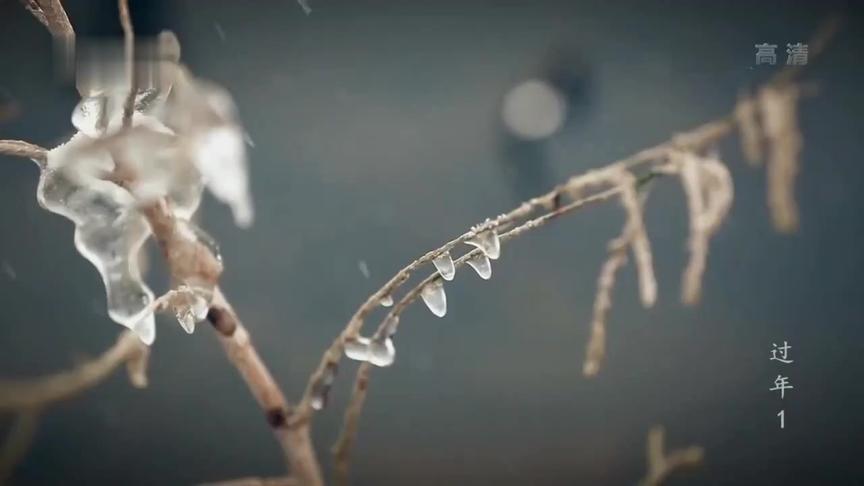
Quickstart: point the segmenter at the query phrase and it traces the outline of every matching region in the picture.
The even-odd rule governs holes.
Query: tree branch
[[[135,62],[134,57],[135,53],[134,30],[129,9],[128,0],[118,0],[119,17],[124,35],[124,54],[126,62],[126,73],[129,83],[129,91],[124,101],[122,119],[122,125],[125,129],[131,127],[135,99],[137,92],[137,80],[135,74]]]
[[[115,369],[125,364],[129,366],[130,380],[135,387],[141,388],[147,385],[144,365],[149,355],[149,348],[145,345],[131,332],[125,331],[120,336],[116,343],[100,356],[71,370],[32,380],[0,380],[0,412],[17,411],[29,409],[41,409],[53,403],[73,397],[105,380]]]
[[[17,140],[0,140],[0,155],[4,155],[16,157],[29,158],[35,161],[40,167],[44,166],[48,151],[44,148],[31,143]]]
[[[40,378],[28,380],[0,380],[0,412],[16,412],[16,421],[6,438],[0,453],[0,484],[4,484],[31,445],[37,428],[38,418],[42,411],[57,402],[71,398],[95,386],[103,381],[116,369],[125,363],[130,381],[137,389],[147,386],[146,368],[150,350],[131,331],[124,331],[115,344],[100,356],[71,370]]]
[[[527,201],[512,211],[482,225],[482,229],[505,227],[523,220],[539,210],[546,208],[549,212],[501,236],[502,241],[515,237],[545,223],[546,219],[559,216],[559,207],[563,198],[575,199],[567,211],[581,207],[588,201],[578,199],[586,188],[596,185],[609,171],[634,170],[648,166],[648,172],[671,155],[681,151],[698,153],[705,150],[733,133],[742,121],[740,105],[754,102],[744,97],[730,114],[675,135],[669,140],[606,166],[571,178],[565,183],[545,194]],[[332,381],[331,371],[338,367],[347,341],[357,338],[367,316],[386,298],[409,279],[413,271],[474,236],[476,232],[472,230],[415,260],[402,269],[358,308],[343,330],[326,351],[309,381],[297,415],[299,420],[306,420],[315,413],[312,400],[314,391],[319,393],[325,383]],[[595,303],[595,317],[584,370],[586,375],[595,375],[604,352],[605,314],[609,307],[608,295],[614,282],[609,275],[626,262],[626,248],[632,247],[638,258],[646,249],[635,248],[629,236],[623,242],[619,239],[613,240],[608,264],[599,282],[598,299]],[[358,369],[349,403],[345,411],[343,428],[333,448],[335,477],[340,484],[347,484],[350,449],[355,440],[359,419],[368,390],[371,367],[366,361]],[[408,292],[382,321],[375,333],[375,337],[381,337],[383,332],[392,334],[399,325],[398,317],[404,308],[415,300],[424,286],[440,278],[436,271]],[[799,66],[790,66],[771,78],[763,87],[762,93],[775,88],[798,89],[789,87],[801,70]],[[812,41],[817,46],[813,54],[819,54],[838,29],[840,21],[836,18],[831,18],[820,26]],[[619,192],[623,186],[597,193],[584,199],[604,200]],[[458,266],[480,252],[474,250],[453,262]],[[643,285],[643,301],[652,301],[650,291],[645,294]],[[638,211],[639,207],[627,207],[629,214]],[[640,284],[646,283],[640,271]],[[628,234],[626,226],[622,237]]]
[[[675,471],[695,467],[701,465],[704,458],[704,451],[701,447],[693,446],[673,451],[667,455],[664,451],[664,427],[656,426],[649,431],[647,442],[647,456],[648,470],[645,477],[640,481],[639,486],[658,486],[663,483],[668,476]]]

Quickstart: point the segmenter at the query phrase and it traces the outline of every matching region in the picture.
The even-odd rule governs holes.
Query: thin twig
[[[53,403],[73,397],[105,380],[116,368],[129,363],[137,373],[130,376],[131,380],[138,387],[146,385],[146,380],[142,381],[140,374],[140,361],[147,358],[149,350],[131,331],[124,331],[115,344],[100,356],[73,369],[41,378],[28,380],[0,380],[0,411],[16,411],[28,409],[43,408]]]
[[[129,9],[128,0],[118,0],[119,17],[124,35],[124,50],[126,70],[129,83],[129,91],[125,99],[123,110],[122,124],[125,129],[131,127],[135,98],[137,91],[137,80],[135,74],[135,65],[134,52],[135,48],[134,31]]]
[[[413,271],[476,235],[476,231],[472,230],[465,233],[434,250],[428,252],[406,266],[390,279],[387,283],[374,293],[358,308],[341,333],[324,353],[317,367],[310,377],[298,410],[298,420],[307,420],[315,412],[311,405],[312,394],[316,384],[326,375],[326,371],[340,361],[345,341],[356,337],[363,325],[365,318],[380,305],[381,299],[389,296],[410,278]],[[632,169],[662,160],[671,150],[684,146],[698,148],[710,145],[729,134],[735,123],[734,117],[728,116],[705,124],[665,142],[608,165],[606,168],[617,167]],[[553,208],[576,187],[582,187],[589,173],[572,177],[565,183],[542,195],[525,202],[516,208],[492,220],[478,225],[484,229],[493,229],[525,219],[539,210]]]
[[[33,160],[42,167],[44,166],[47,156],[48,151],[44,148],[31,143],[17,140],[0,140],[0,155],[14,156],[15,157],[29,158]]]
[[[23,457],[33,441],[40,411],[57,402],[71,398],[102,382],[117,368],[126,365],[130,381],[137,389],[147,386],[146,370],[149,350],[132,331],[124,331],[114,345],[97,358],[83,364],[71,370],[40,378],[28,380],[0,380],[0,412],[16,412],[16,421],[8,435],[0,453],[0,484],[4,484],[14,468]]]
[[[691,446],[684,449],[675,450],[667,454],[664,451],[664,430],[662,426],[655,426],[649,432],[646,449],[648,470],[645,477],[640,481],[639,486],[660,486],[670,474],[678,470],[695,467],[702,464],[704,457],[704,449],[698,446]]]
[[[672,139],[641,151],[631,156],[585,174],[571,177],[566,183],[541,196],[532,199],[510,212],[496,218],[489,227],[496,228],[530,216],[536,209],[556,207],[564,196],[578,194],[587,186],[593,185],[596,179],[591,176],[618,168],[632,170],[644,165],[663,161],[672,153],[680,150],[702,152],[733,132],[740,122],[738,114],[734,109],[730,114],[706,123],[686,132],[676,134]],[[311,405],[313,392],[318,389],[328,376],[328,371],[336,368],[341,358],[345,342],[356,338],[362,327],[364,319],[380,304],[382,298],[392,296],[393,291],[408,280],[411,272],[473,236],[471,231],[420,257],[402,269],[381,288],[370,296],[354,314],[340,334],[325,352],[318,366],[310,377],[297,414],[298,423],[307,421],[315,411]],[[349,404],[346,409],[343,428],[332,450],[335,460],[334,467],[337,479],[342,484],[347,483],[350,449],[357,431],[357,423],[366,397],[371,369],[368,363],[364,363],[358,370]],[[424,286],[439,278],[438,273],[433,273],[406,294],[384,319],[376,332],[377,337],[389,326],[388,332],[394,332],[399,323],[398,317],[404,308],[416,299]],[[836,18],[831,18],[818,29],[813,41],[817,46],[813,52],[814,56],[819,53],[838,30],[839,22]],[[765,84],[769,86],[791,82],[801,70],[796,65],[783,70]],[[643,302],[650,303],[652,295],[650,281],[640,276],[643,293]],[[474,250],[453,262],[458,266],[472,256],[479,254],[479,250]],[[624,262],[618,258],[613,264],[615,269]],[[643,242],[641,246],[643,254],[647,248]],[[530,221],[518,229],[531,226]],[[620,187],[612,190],[619,193]],[[590,359],[585,363],[590,368]]]
[[[20,0],[26,9],[41,23],[46,27],[56,42],[60,45],[64,58],[64,62],[70,62],[74,53],[75,39],[75,32],[64,9],[60,0]]]
[[[371,370],[370,363],[363,363],[358,369],[352,389],[352,394],[345,412],[342,430],[332,449],[334,460],[334,471],[336,484],[344,485],[348,483],[348,474],[350,463],[350,452],[356,437],[360,417],[367,393]],[[589,205],[605,201],[619,194],[622,190],[616,187],[572,202],[529,221],[500,235],[501,244],[541,227],[554,219]],[[442,277],[435,271],[421,281],[404,295],[380,324],[375,333],[376,338],[386,333],[395,333],[400,322],[396,319],[411,304],[416,301],[425,286]],[[475,249],[454,260],[454,267],[458,269],[472,258],[481,254],[481,250]]]
[[[237,368],[256,400],[263,409],[283,450],[293,478],[302,486],[317,486],[323,484],[318,463],[309,435],[309,424],[289,427],[287,418],[291,412],[283,394],[252,344],[248,333],[221,292],[217,287],[208,318],[211,322],[230,361]],[[140,210],[147,219],[156,240],[163,252],[172,277],[181,281],[186,277],[198,277],[215,283],[222,271],[221,261],[202,243],[181,237],[181,233],[166,201],[161,200]],[[130,75],[130,92],[124,108],[124,129],[128,129],[131,120],[130,101],[134,102],[135,86],[133,58],[134,38],[126,0],[119,0],[120,16],[124,31],[128,70]],[[1,153],[16,156],[43,159],[48,150],[25,142],[6,141],[0,145]],[[37,402],[45,392],[42,387],[34,387],[32,383],[9,383],[38,396],[29,400],[20,398],[31,396],[28,392],[16,398],[17,392],[4,399],[11,404]],[[122,161],[117,160],[117,167],[123,167]],[[57,390],[52,386],[57,382],[52,380],[50,390]],[[5,395],[0,395],[0,405],[2,405]],[[141,345],[137,338],[133,336],[134,342]]]

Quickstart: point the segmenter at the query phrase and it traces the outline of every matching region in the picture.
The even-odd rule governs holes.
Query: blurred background
[[[614,161],[730,110],[740,90],[767,78],[786,62],[785,44],[805,42],[829,12],[842,12],[846,26],[824,55],[812,61],[806,77],[818,83],[819,95],[802,103],[803,167],[797,188],[802,228],[792,237],[774,233],[765,205],[764,172],[747,166],[734,139],[719,147],[735,178],[736,198],[731,217],[713,241],[701,305],[688,309],[679,304],[679,280],[686,256],[686,207],[677,181],[659,181],[646,208],[661,294],[656,309],[640,308],[632,265],[620,273],[609,323],[607,362],[595,380],[580,375],[597,278],[608,239],[617,235],[624,215],[615,203],[584,210],[505,246],[488,283],[466,268],[447,286],[449,315],[439,320],[417,304],[402,317],[396,366],[374,372],[353,461],[356,485],[514,485],[633,484],[645,473],[645,434],[654,423],[667,427],[667,448],[699,444],[707,450],[704,467],[672,476],[667,484],[803,485],[864,484],[858,449],[864,434],[862,378],[864,231],[860,126],[864,112],[864,45],[861,9],[839,2],[439,1],[435,2],[310,0],[310,16],[294,1],[131,1],[135,28],[142,36],[172,28],[183,45],[183,58],[195,73],[231,90],[253,143],[250,166],[257,218],[251,230],[236,229],[226,208],[208,198],[202,211],[202,225],[220,241],[226,268],[222,284],[290,399],[298,398],[321,354],[360,303],[403,265],[487,217],[497,215],[569,176]],[[121,372],[88,394],[47,411],[32,450],[13,475],[13,484],[185,484],[283,472],[281,453],[258,409],[206,326],[187,336],[171,318],[162,317],[151,361],[149,389],[134,390]],[[63,369],[108,347],[122,329],[106,317],[104,291],[96,270],[73,249],[71,223],[37,207],[37,168],[25,161],[0,156],[0,375],[19,378]],[[0,1],[0,136],[53,146],[71,135],[70,114],[77,100],[73,84],[54,77],[50,36],[17,1]],[[79,37],[120,38],[115,1],[64,1]],[[315,419],[314,440],[327,470],[356,363],[344,363],[329,408]],[[754,44],[777,44],[778,66],[756,65]],[[772,343],[789,342],[791,366],[769,361]],[[783,399],[769,389],[780,372],[795,386]],[[157,269],[151,281],[164,290],[165,280]],[[776,414],[785,409],[786,427],[781,431]]]

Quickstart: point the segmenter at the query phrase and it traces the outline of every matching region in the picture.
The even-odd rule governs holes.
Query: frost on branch
[[[114,66],[97,76],[79,75],[78,86],[83,96],[70,118],[78,131],[68,142],[49,151],[42,168],[37,197],[43,208],[66,217],[75,223],[75,245],[79,252],[97,268],[105,285],[109,317],[135,332],[143,342],[150,344],[155,338],[154,310],[171,307],[183,329],[191,333],[195,324],[205,318],[221,268],[199,269],[195,252],[202,245],[218,257],[218,250],[211,237],[190,221],[200,205],[203,188],[207,187],[214,196],[231,207],[237,225],[251,225],[253,212],[249,191],[244,136],[231,97],[221,88],[195,78],[179,63],[179,45],[172,33],[161,34],[153,61],[137,61],[136,73],[158,73],[159,78],[138,80],[131,126],[123,127],[122,118],[129,82]],[[142,245],[152,233],[146,214],[149,207],[165,204],[175,220],[170,234],[172,271],[176,287],[157,302],[140,274],[137,263]]]

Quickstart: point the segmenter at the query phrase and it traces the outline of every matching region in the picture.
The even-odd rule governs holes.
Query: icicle
[[[206,319],[209,309],[209,304],[213,296],[212,288],[195,288],[182,284],[179,288],[173,291],[169,300],[170,304],[173,309],[178,322],[185,331],[190,334],[194,332],[196,324]]]
[[[443,279],[449,281],[453,280],[455,273],[455,266],[453,260],[449,251],[447,251],[433,259],[433,264]]]
[[[155,339],[155,323],[150,306],[154,296],[152,292],[142,280],[138,267],[138,257],[141,247],[150,233],[149,225],[134,207],[135,201],[130,194],[114,184],[97,178],[90,170],[112,164],[110,158],[102,151],[90,150],[90,138],[80,133],[63,145],[49,151],[46,167],[41,174],[37,191],[37,198],[41,206],[54,213],[64,216],[75,223],[75,245],[80,254],[93,264],[100,273],[106,288],[108,313],[112,320],[134,331],[148,345]]]
[[[490,259],[494,260],[500,257],[500,242],[499,237],[495,229],[491,228],[492,229],[482,230],[478,232],[471,238],[465,241],[465,242],[478,248]]]
[[[392,365],[395,360],[395,347],[391,338],[385,338],[381,340],[373,339],[369,345],[369,362],[374,365],[380,367],[386,367]]]
[[[385,307],[389,307],[393,306],[394,302],[392,295],[388,294],[381,298],[379,302],[381,306]]]
[[[355,338],[346,340],[344,344],[344,351],[347,358],[365,362],[370,360],[370,339],[361,336]]]
[[[468,259],[467,262],[477,273],[482,279],[487,280],[491,278],[492,269],[490,259],[484,253],[480,253]]]
[[[421,297],[431,312],[438,317],[442,317],[445,316],[447,309],[446,294],[441,280],[435,280],[421,288]]]
[[[316,410],[322,410],[327,404],[330,390],[335,379],[338,368],[335,364],[328,363],[324,370],[323,375],[313,384],[310,396],[310,406]]]
[[[205,185],[216,198],[230,207],[237,225],[243,227],[250,226],[254,217],[252,200],[249,191],[249,181],[244,137],[245,132],[237,121],[236,109],[229,93],[223,89],[211,83],[196,79],[186,69],[178,69],[176,81],[162,117],[167,125],[186,141],[189,156],[201,174]]]
[[[193,314],[190,308],[186,307],[177,307],[175,314],[178,321],[181,326],[188,334],[192,334],[194,331],[196,322]]]
[[[380,367],[390,366],[395,361],[395,347],[392,341],[389,337],[378,339],[371,339],[359,336],[353,339],[346,340],[344,346],[345,355],[350,359],[369,363]]]

